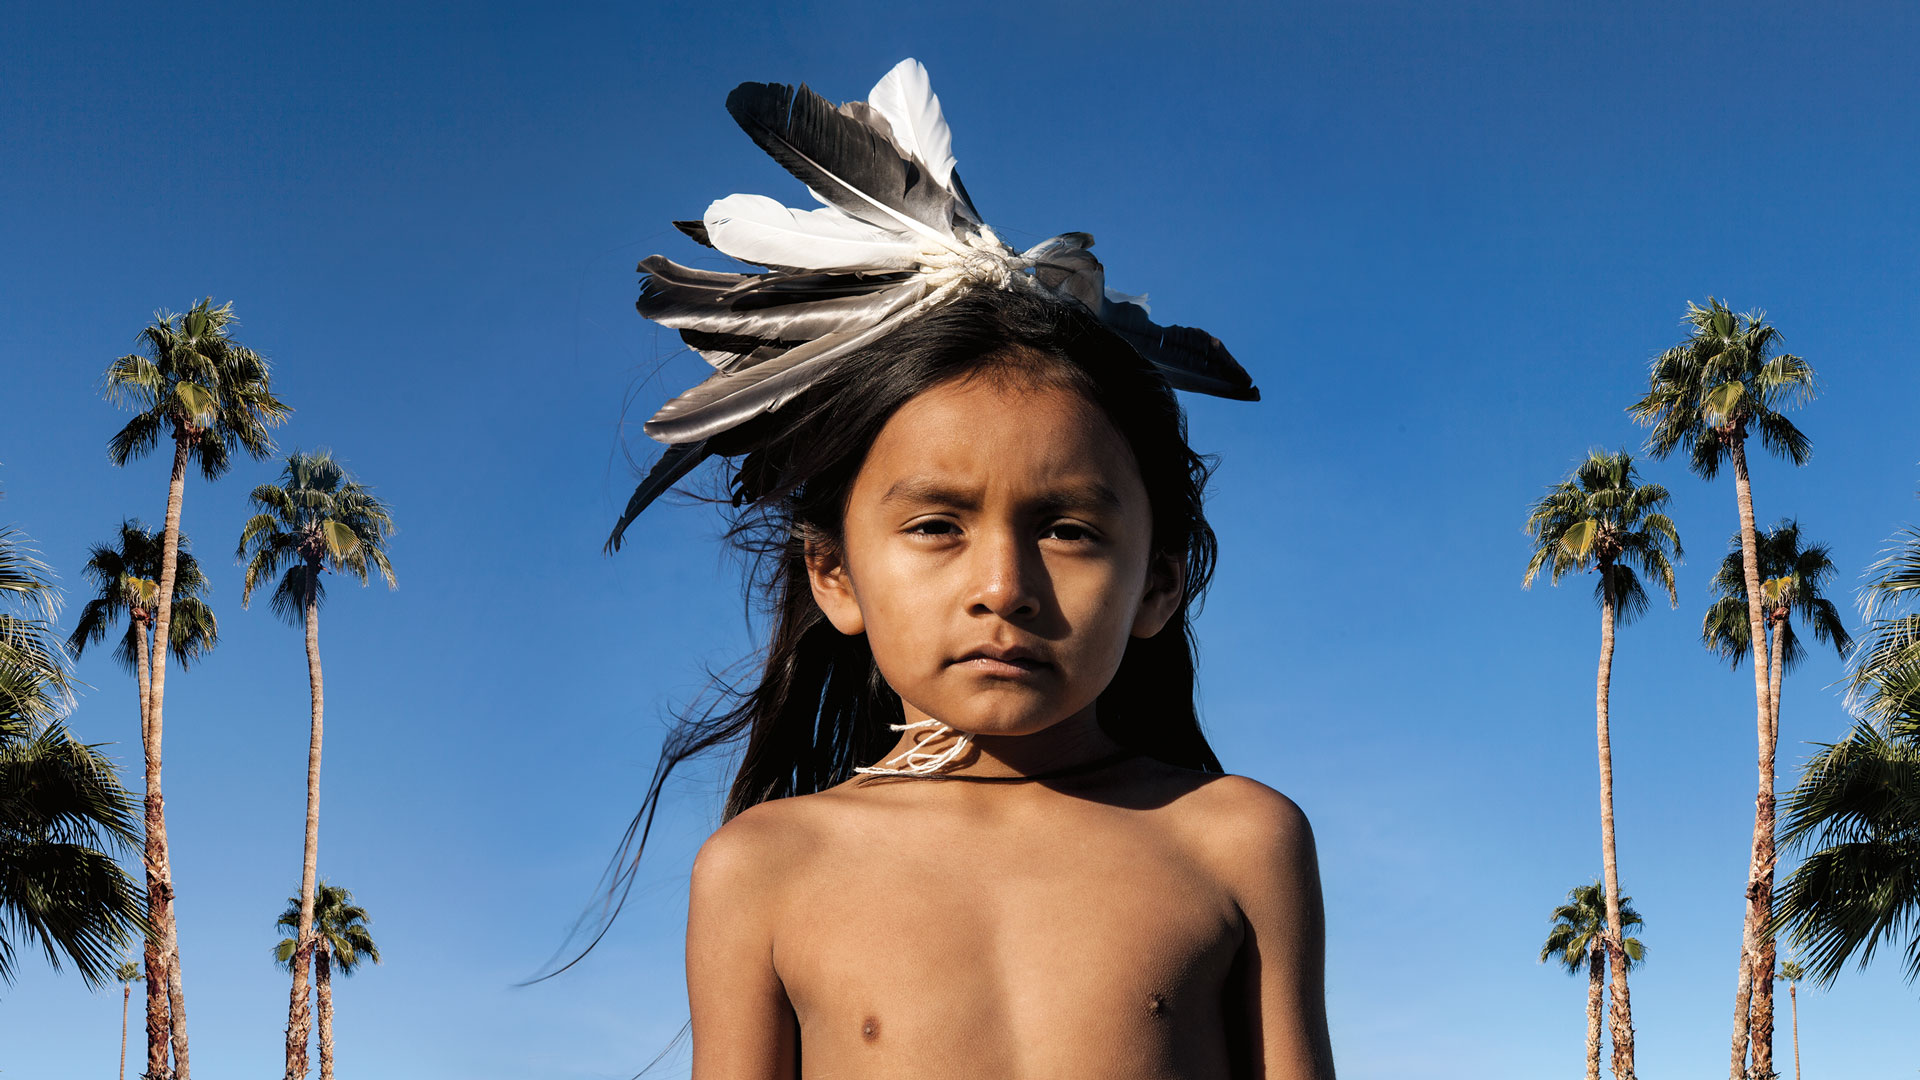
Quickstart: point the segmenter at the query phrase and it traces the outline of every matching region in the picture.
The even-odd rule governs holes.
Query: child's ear
[[[1183,598],[1187,567],[1185,559],[1165,554],[1154,555],[1148,571],[1147,589],[1142,598],[1131,631],[1133,638],[1149,638],[1160,632],[1178,608]]]
[[[865,633],[864,621],[850,575],[836,547],[809,541],[805,547],[804,558],[811,591],[816,602],[833,626],[843,634],[851,636]]]

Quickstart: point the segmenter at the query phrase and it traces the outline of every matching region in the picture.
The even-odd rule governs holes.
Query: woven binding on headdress
[[[949,129],[923,66],[911,58],[896,65],[863,101],[834,106],[807,87],[744,82],[727,97],[726,108],[747,134],[808,188],[823,207],[797,211],[765,196],[737,194],[712,202],[700,221],[675,222],[687,236],[743,262],[767,268],[763,274],[692,269],[656,255],[643,260],[639,312],[672,329],[715,368],[714,375],[670,401],[645,426],[646,434],[669,447],[632,496],[607,545],[616,550],[625,528],[645,507],[713,452],[744,453],[739,428],[802,394],[839,360],[970,288],[1035,288],[1085,308],[1142,354],[1174,388],[1241,400],[1259,399],[1250,377],[1216,338],[1200,329],[1152,323],[1144,299],[1108,290],[1089,234],[1069,231],[1017,252],[983,223],[956,171]]]

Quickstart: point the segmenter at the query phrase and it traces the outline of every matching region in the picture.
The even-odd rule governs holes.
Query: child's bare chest
[[[1237,909],[1222,887],[1151,816],[1076,802],[1039,818],[943,829],[938,814],[918,823],[925,828],[869,833],[857,824],[795,876],[775,939],[775,964],[800,1022],[804,1076],[1020,1077],[1192,1077],[1225,1075],[1224,999],[1241,938]]]

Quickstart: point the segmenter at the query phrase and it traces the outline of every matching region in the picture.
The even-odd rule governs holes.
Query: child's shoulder
[[[1221,879],[1254,890],[1270,889],[1278,882],[1298,881],[1303,875],[1316,874],[1313,833],[1307,816],[1291,798],[1263,783],[1240,775],[1188,773],[1198,781],[1168,808],[1176,812],[1181,829],[1195,852],[1213,868]]]

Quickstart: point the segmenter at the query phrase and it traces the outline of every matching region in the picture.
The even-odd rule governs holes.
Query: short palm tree
[[[64,655],[51,626],[59,601],[50,571],[26,547],[20,533],[0,527],[0,982],[12,982],[17,944],[36,943],[56,971],[68,961],[89,985],[99,986],[112,978],[115,957],[145,929],[139,887],[112,858],[115,851],[131,850],[137,838],[133,800],[120,784],[111,761],[97,747],[77,741],[60,721],[71,701]]]
[[[274,449],[267,429],[282,422],[292,411],[271,392],[268,361],[229,336],[234,320],[231,303],[213,307],[210,298],[194,304],[185,315],[159,312],[138,338],[142,350],[113,360],[104,376],[108,399],[136,413],[109,441],[109,458],[119,467],[156,449],[163,434],[171,436],[173,452],[152,621],[155,641],[171,641],[185,479],[189,463],[195,463],[209,482],[226,473],[236,451],[261,459]],[[153,650],[145,724],[145,857],[148,879],[149,922],[158,941],[159,967],[146,971],[149,1021],[148,1075],[167,1076],[167,1045],[155,1035],[162,1027],[169,1032],[176,1080],[190,1080],[187,1031],[161,779],[165,680],[169,649]]]
[[[1616,625],[1630,622],[1648,607],[1648,596],[1639,576],[1644,573],[1663,587],[1671,603],[1677,603],[1672,563],[1684,553],[1674,524],[1660,509],[1670,497],[1661,485],[1639,482],[1630,454],[1594,452],[1565,480],[1551,488],[1531,508],[1525,529],[1536,541],[1523,583],[1528,588],[1544,569],[1555,584],[1566,572],[1591,571],[1597,575],[1595,596],[1601,610],[1601,645],[1595,699],[1605,911],[1613,938],[1623,940],[1613,806],[1613,774],[1610,738],[1610,687]],[[1614,949],[1609,1016],[1613,1047],[1612,1067],[1618,1080],[1629,1080],[1634,1074],[1634,1045],[1625,951]]]
[[[1795,628],[1795,614],[1819,643],[1828,644],[1843,658],[1853,643],[1835,604],[1822,593],[1835,571],[1827,545],[1805,543],[1798,522],[1788,519],[1756,535],[1769,657],[1769,706],[1777,739],[1782,676],[1806,658],[1806,648]],[[1702,642],[1737,669],[1751,652],[1744,583],[1744,559],[1739,535],[1729,540],[1729,550],[1710,586],[1715,596],[1702,622]]]
[[[1624,927],[1642,926],[1642,918],[1631,908],[1631,897],[1622,897],[1610,905],[1601,884],[1596,882],[1569,890],[1566,903],[1554,908],[1549,936],[1540,953],[1539,962],[1558,961],[1573,976],[1585,965],[1589,979],[1587,1013],[1588,1023],[1586,1055],[1587,1080],[1598,1080],[1600,1073],[1601,1003],[1611,922],[1617,918]],[[1622,936],[1621,965],[1629,968],[1637,965],[1645,956],[1645,945],[1637,938]]]
[[[1647,394],[1627,410],[1650,429],[1647,447],[1659,459],[1684,448],[1694,472],[1710,481],[1728,463],[1734,475],[1750,647],[1754,669],[1759,775],[1731,1050],[1730,1080],[1744,1080],[1749,1046],[1755,1075],[1772,1074],[1772,966],[1758,967],[1769,925],[1775,838],[1774,788],[1776,741],[1772,736],[1769,672],[1764,650],[1765,599],[1762,595],[1747,448],[1749,438],[1757,435],[1764,449],[1802,465],[1810,455],[1810,441],[1785,416],[1782,410],[1811,398],[1815,374],[1803,358],[1781,351],[1781,336],[1760,311],[1737,315],[1724,303],[1711,297],[1706,308],[1689,302],[1684,324],[1690,327],[1688,339],[1653,358]]]
[[[1851,959],[1865,966],[1883,942],[1905,938],[1907,979],[1920,979],[1920,608],[1911,603],[1920,593],[1920,530],[1907,530],[1878,565],[1866,592],[1869,632],[1853,656],[1852,701],[1859,715],[1852,730],[1837,743],[1823,746],[1809,761],[1786,803],[1785,844],[1807,854],[1778,890],[1778,926],[1794,945],[1808,979],[1829,985]]]
[[[286,1080],[301,1080],[307,1073],[310,1032],[308,956],[315,946],[312,918],[316,872],[324,694],[319,648],[319,609],[324,598],[323,571],[345,572],[365,584],[376,570],[392,589],[396,582],[385,548],[393,524],[388,507],[348,474],[325,450],[310,454],[295,452],[287,458],[280,484],[260,484],[249,496],[258,512],[244,525],[237,554],[246,564],[242,602],[245,607],[254,589],[278,575],[269,606],[288,623],[304,626],[310,685],[310,735],[307,784],[307,808],[298,933],[300,955],[294,964],[286,1047]]]
[[[370,920],[364,908],[353,903],[351,892],[343,887],[321,883],[313,900],[312,925],[316,943],[311,952],[318,1003],[318,1030],[320,1046],[320,1080],[333,1080],[334,1042],[332,1024],[331,972],[336,966],[343,977],[350,977],[363,962],[381,963],[381,957],[366,925]],[[276,924],[279,928],[298,933],[301,917],[300,897],[292,897]],[[296,938],[281,939],[274,951],[276,961],[291,969],[298,951]]]
[[[1800,1080],[1801,1066],[1797,1030],[1797,984],[1806,977],[1806,972],[1798,962],[1789,961],[1780,965],[1776,980],[1788,982],[1791,1008],[1791,1024],[1795,1071],[1795,1080]]]
[[[126,1049],[128,1012],[132,984],[142,980],[141,967],[128,960],[123,960],[114,970],[114,978],[123,985],[123,1018],[119,1070],[120,1080],[125,1080],[125,1053]]]
[[[143,732],[149,695],[151,634],[157,602],[163,538],[139,521],[125,520],[112,543],[93,545],[82,573],[98,590],[82,609],[66,645],[77,659],[90,647],[102,643],[123,616],[128,622],[114,650],[114,659],[137,677]],[[178,550],[170,631],[172,658],[183,670],[212,650],[218,639],[218,621],[206,599],[210,584],[191,553],[188,538],[182,533]]]

